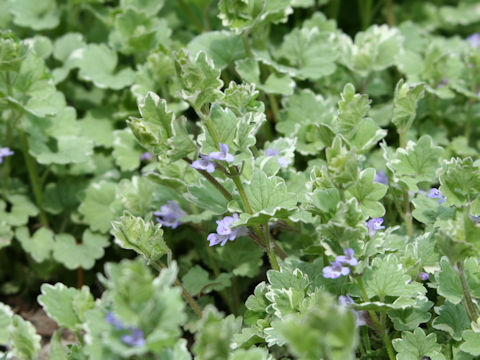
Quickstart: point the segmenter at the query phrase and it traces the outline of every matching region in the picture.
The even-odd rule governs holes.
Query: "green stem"
[[[409,236],[413,236],[413,221],[412,214],[410,206],[410,201],[408,193],[408,189],[403,191],[404,211],[404,215],[406,225],[407,235]],[[411,124],[410,120],[407,125],[408,126],[403,127],[398,131],[399,135],[400,148],[406,148],[406,135]]]
[[[30,180],[33,190],[36,203],[40,213],[40,220],[43,226],[49,227],[48,220],[45,212],[43,208],[43,195],[38,174],[36,169],[36,165],[32,157],[29,153],[28,149],[29,149],[27,136],[25,134],[22,129],[19,128],[18,131],[21,146]]]
[[[365,325],[363,328],[362,326],[362,335],[365,348],[368,353],[371,349],[371,347],[368,333],[368,329]]]
[[[185,13],[190,19],[199,32],[202,33],[203,31],[203,26],[191,9],[183,0],[177,0],[180,6]]]
[[[395,12],[394,14],[393,0],[385,0],[385,7],[387,23],[390,27],[394,27],[396,25]]]
[[[467,141],[467,145],[469,142],[471,131],[472,113],[472,103],[470,99],[468,103],[467,114],[467,119],[465,127],[465,137]]]
[[[218,189],[227,200],[232,200],[233,198],[229,191],[212,176],[206,171],[197,169],[197,171],[201,173],[208,181]],[[189,158],[185,157],[184,156],[183,160],[190,164],[192,164],[192,162]]]
[[[273,116],[273,119],[275,123],[279,122],[279,108],[278,103],[274,95],[270,94],[267,94],[271,108]]]
[[[474,303],[472,298],[468,284],[466,280],[463,263],[460,260],[457,264],[459,271],[460,278],[465,298],[465,300],[472,317],[471,321],[477,321],[478,317],[479,317]]]
[[[375,312],[370,309],[368,312],[373,322],[382,336],[382,340],[384,341],[387,351],[388,356],[390,360],[396,360],[395,354],[392,343],[384,324],[381,322]],[[364,301],[368,302],[369,300],[362,278],[358,277],[357,279]]]
[[[280,272],[280,268],[277,260],[275,254],[274,247],[272,246],[272,242],[270,238],[270,232],[267,224],[264,226],[265,230],[265,243],[269,260],[271,264],[273,269]]]
[[[83,347],[85,344],[83,337],[78,329],[77,331],[76,329],[75,334],[81,346]]]
[[[192,308],[197,315],[201,318],[203,316],[203,312],[200,306],[199,305],[192,296],[185,288],[181,282],[176,278],[174,282],[176,286],[178,286],[181,290],[183,296]],[[162,262],[158,261],[156,262],[152,262],[151,265],[159,272],[166,267]]]
[[[361,16],[362,30],[363,30],[367,29],[371,22],[371,16],[372,0],[358,0],[359,4],[358,5],[361,10]]]
[[[252,51],[248,42],[248,32],[247,34],[246,32],[242,34],[242,39],[245,51],[248,57],[253,57],[253,55]]]
[[[8,191],[8,187],[10,178],[10,157],[6,157],[4,161],[3,168],[3,197],[6,202],[6,200]],[[12,138],[12,126],[10,120],[7,120],[6,127],[6,147],[11,148]]]

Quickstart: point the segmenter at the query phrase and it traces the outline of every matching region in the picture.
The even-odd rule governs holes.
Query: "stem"
[[[176,277],[174,282],[176,286],[177,286],[181,289],[182,293],[183,296],[192,308],[197,315],[201,318],[203,315],[202,309],[192,296],[184,287],[182,283],[181,283]],[[156,262],[152,262],[151,265],[159,272],[166,267],[162,262],[158,261]]]
[[[265,227],[264,225],[265,231],[265,243],[269,260],[271,264],[273,269],[277,271],[280,271],[280,266],[279,268],[278,262],[276,258],[274,249],[272,246],[272,242],[270,238],[270,232],[267,224]]]
[[[33,190],[37,206],[40,212],[40,221],[44,227],[49,227],[48,220],[45,212],[43,208],[43,195],[38,174],[36,168],[36,164],[31,156],[28,151],[29,147],[28,144],[28,140],[23,130],[19,128],[18,132],[20,139],[20,143],[25,160],[30,180]]]
[[[468,103],[467,114],[467,119],[465,127],[465,132],[464,134],[466,138],[467,142],[468,145],[469,141],[469,140],[471,132],[472,113],[472,103],[470,99]]]
[[[267,94],[271,108],[273,116],[273,119],[275,123],[279,122],[279,108],[278,103],[274,95],[270,94]]]
[[[361,11],[361,16],[362,30],[363,30],[367,29],[371,22],[371,14],[372,0],[359,0],[359,4],[358,5]],[[362,8],[362,4],[364,4],[363,6]]]
[[[180,6],[185,13],[190,19],[199,32],[202,33],[203,31],[203,26],[201,23],[187,4],[182,0],[177,0]]]
[[[3,196],[5,201],[6,201],[10,176],[10,157],[6,157],[4,161],[3,168]],[[6,147],[10,148],[11,147],[12,137],[12,129],[11,125],[10,120],[7,120],[6,127]]]
[[[394,14],[393,0],[385,0],[385,7],[387,23],[390,27],[394,27],[396,25],[395,12]]]
[[[387,350],[388,356],[390,360],[396,360],[395,354],[392,343],[384,324],[380,322],[380,321],[376,314],[373,310],[369,310],[368,312],[373,322],[381,334]],[[357,279],[364,301],[368,302],[369,300],[362,278],[358,277]]]
[[[248,42],[248,33],[243,33],[242,35],[242,39],[245,51],[248,57],[253,57],[253,55],[252,51]]]
[[[77,289],[81,289],[84,284],[84,276],[83,269],[81,268],[77,268],[76,275],[77,273]]]
[[[413,236],[413,224],[412,213],[410,207],[410,202],[408,192],[408,190],[404,190],[403,195],[404,206],[405,210],[404,215],[406,225],[407,233],[408,236]],[[398,131],[399,135],[399,137],[400,147],[405,148],[406,148],[406,135],[411,124],[411,121],[409,121],[409,125],[406,126],[408,127],[403,127]]]
[[[471,321],[477,321],[478,317],[479,317],[474,303],[472,297],[470,293],[470,290],[465,276],[463,263],[460,260],[457,264],[459,271],[460,278],[465,298],[465,300],[472,317]]]
[[[77,331],[76,329],[75,334],[77,338],[77,339],[82,347],[85,345],[83,337],[78,329]]]
[[[197,171],[201,173],[209,182],[217,188],[227,200],[232,200],[233,198],[229,191],[212,176],[206,171],[197,169]],[[189,158],[185,157],[184,156],[183,160],[190,164],[192,164],[192,162]]]

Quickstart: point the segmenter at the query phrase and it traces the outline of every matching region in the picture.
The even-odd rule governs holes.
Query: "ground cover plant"
[[[0,301],[0,355],[2,359],[199,359],[210,360],[337,359],[466,360],[480,358],[480,34],[480,6],[476,1],[204,0],[0,0]],[[57,324],[57,331],[46,336],[18,311],[19,305],[32,309],[40,308]],[[68,345],[61,339],[66,330],[76,335]]]

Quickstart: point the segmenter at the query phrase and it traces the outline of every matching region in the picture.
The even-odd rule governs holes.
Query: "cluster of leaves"
[[[359,20],[337,0],[184,0],[54,1],[13,0],[0,2],[0,157],[2,189],[0,225],[1,295],[37,293],[39,281],[51,282],[42,285],[38,302],[59,327],[75,332],[79,343],[64,348],[58,331],[51,339],[49,359],[255,359],[397,359],[468,360],[480,356],[480,35],[471,33],[480,20],[478,5],[473,1],[447,2],[358,2]],[[5,347],[5,358],[35,359],[41,347],[34,327],[0,302],[0,345]],[[103,290],[96,300],[89,287],[81,285],[83,271],[95,268]],[[77,270],[77,288],[72,287],[72,275],[60,269]],[[119,260],[138,255],[136,260]]]

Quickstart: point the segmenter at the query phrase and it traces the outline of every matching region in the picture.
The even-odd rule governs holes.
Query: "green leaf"
[[[383,258],[377,257],[373,260],[372,265],[367,268],[364,272],[363,279],[368,297],[370,299],[376,296],[383,300],[385,296],[402,296],[415,298],[419,295],[423,295],[426,293],[426,289],[419,283],[411,280],[405,271],[397,256],[390,254]]]
[[[233,334],[239,332],[241,328],[241,318],[235,318],[232,314],[225,318],[212,306],[207,306],[203,312],[203,316],[199,324],[199,330],[196,334],[195,339],[195,343],[193,347],[193,353],[198,359],[207,360],[227,359],[231,351],[230,346]]]
[[[365,216],[376,217],[380,217],[384,215],[385,211],[384,207],[378,200],[382,199],[387,190],[387,186],[373,181],[376,173],[375,169],[370,168],[364,170],[360,173],[359,178],[356,183],[347,189],[347,194],[351,197],[356,198],[362,211]]]
[[[445,257],[443,257],[440,262],[441,270],[435,274],[435,278],[439,285],[437,290],[439,294],[443,296],[450,302],[454,304],[457,304],[461,302],[463,298],[463,290],[460,279],[459,274],[454,270],[450,264],[449,260]]]
[[[54,235],[52,231],[44,227],[43,227],[38,230],[31,237],[27,227],[20,227],[15,230],[15,235],[17,239],[21,244],[24,250],[29,253],[36,262],[41,262],[50,258],[51,253],[54,243]]]
[[[111,221],[114,220],[116,211],[113,206],[116,196],[116,185],[110,182],[102,181],[97,183],[93,183],[87,188],[84,199],[79,208],[79,212],[83,215],[84,221],[90,226],[93,231],[98,231],[105,233],[109,231],[111,226]]]
[[[369,27],[366,31],[355,34],[355,41],[353,44],[351,39],[345,35],[340,36],[341,48],[343,52],[342,61],[347,67],[363,76],[367,76],[370,71],[380,71],[394,64],[397,56],[400,52],[402,48],[402,38],[400,32],[395,28],[390,28],[386,25],[374,25]]]
[[[230,354],[228,360],[267,360],[268,358],[268,351],[264,349],[260,348],[256,348],[254,347],[247,350],[241,349],[237,350]]]
[[[394,349],[398,352],[397,359],[402,360],[416,360],[420,359],[424,356],[428,356],[432,360],[445,360],[445,358],[442,354],[442,347],[437,342],[435,333],[433,333],[426,336],[424,331],[420,328],[416,328],[413,333],[411,332],[402,332],[402,338],[393,340]]]
[[[466,201],[471,200],[477,196],[480,192],[480,164],[474,163],[471,157],[464,158],[466,159],[454,158],[447,161],[445,160],[442,165],[442,173],[440,176],[440,181],[441,185],[439,189],[446,198],[447,204],[459,207],[464,205]]]
[[[115,130],[113,133],[114,138],[113,145],[113,150],[112,154],[114,158],[116,163],[122,171],[130,171],[134,170],[138,168],[140,164],[140,157],[143,151],[138,144],[135,137],[130,129],[127,128],[122,130]]]
[[[206,271],[200,266],[196,265],[189,270],[182,278],[182,282],[184,286],[190,294],[194,295],[198,295],[200,293],[206,294],[214,290],[219,291],[229,287],[231,283],[231,279],[232,275],[227,273],[223,273],[219,275],[216,279],[211,280],[207,271]]]
[[[276,125],[276,130],[286,136],[292,137],[297,136],[297,143],[296,150],[304,155],[315,154],[329,144],[320,134],[318,124],[325,124],[330,126],[335,114],[335,108],[333,102],[329,99],[315,94],[309,89],[296,90],[293,95],[283,98],[282,103],[283,108],[280,112],[279,121]]]
[[[417,192],[418,190],[417,184],[421,182],[427,182],[432,183],[436,182],[436,172],[439,167],[439,162],[445,151],[440,147],[433,145],[432,138],[427,135],[423,135],[417,142],[409,141],[405,149],[401,148],[397,149],[395,154],[391,157],[386,154],[386,148],[384,148],[385,156],[388,160],[387,165],[394,174],[394,180],[404,183],[410,191]]]
[[[462,332],[470,327],[470,322],[466,313],[464,306],[460,303],[456,304],[446,301],[443,305],[435,308],[435,312],[438,316],[434,319],[432,324],[433,328],[444,331],[450,334],[451,337],[457,341],[460,341],[462,337]]]
[[[142,53],[146,54],[160,43],[165,45],[168,44],[171,31],[165,19],[161,19],[132,8],[128,8],[127,10],[116,15],[113,24],[113,28],[109,36],[109,42],[114,48],[123,53],[129,55],[135,55],[139,57]]]
[[[34,204],[26,197],[22,195],[12,195],[8,197],[9,207],[9,212],[6,211],[7,205],[3,200],[0,200],[0,217],[3,221],[9,225],[14,226],[18,226],[27,225],[29,217],[37,216],[38,210]]]
[[[11,354],[21,360],[35,360],[41,348],[40,342],[41,338],[36,332],[35,327],[29,322],[24,320],[18,315],[14,315],[11,321],[9,328],[10,338]]]
[[[205,32],[194,38],[187,46],[190,53],[194,56],[201,51],[205,52],[209,58],[211,58],[218,69],[223,69],[237,60],[246,56],[241,36],[235,34],[227,31],[213,31],[211,32]]]
[[[14,313],[13,312],[11,308],[7,305],[0,303],[0,344],[4,346],[8,344],[10,335],[9,334],[9,326]]]
[[[81,59],[78,64],[80,69],[79,76],[82,80],[88,81],[92,81],[97,87],[102,89],[107,88],[119,90],[127,86],[131,85],[133,81],[134,73],[129,67],[116,72],[115,71],[118,61],[117,53],[104,44],[91,44],[81,50]]]
[[[245,1],[227,0],[221,0],[218,5],[219,13],[219,17],[222,21],[223,25],[232,29],[237,33],[241,33],[245,31],[249,31],[261,24],[285,22],[289,14],[293,12],[290,0],[273,0],[269,1],[261,0],[249,0]]]
[[[420,324],[425,323],[429,321],[431,317],[429,310],[434,304],[425,298],[418,298],[417,301],[413,307],[409,307],[406,309],[401,309],[389,311],[388,315],[393,322],[395,329],[399,331],[412,330],[416,329]]]
[[[222,94],[220,90],[224,83],[220,79],[220,69],[215,68],[213,61],[209,58],[205,52],[200,52],[192,59],[187,52],[183,49],[175,54],[175,65],[178,80],[182,87],[181,94],[184,100],[188,101],[198,112],[206,103],[212,103],[216,100],[221,98]]]
[[[142,218],[134,216],[126,212],[122,216],[119,221],[112,222],[112,234],[115,238],[116,243],[123,248],[127,249],[131,249],[143,256],[150,262],[154,262],[170,251],[163,238],[163,231],[159,225],[154,225],[150,222],[145,222]]]
[[[463,332],[462,336],[464,340],[464,342],[460,347],[461,350],[470,354],[474,356],[480,356],[480,333],[472,331],[473,330],[467,330]]]
[[[32,28],[34,30],[42,30],[55,28],[59,24],[60,18],[60,13],[55,0],[47,0],[39,2],[31,0],[10,0],[10,10],[14,18],[14,23],[19,26]]]
[[[226,246],[216,249],[220,256],[219,265],[223,268],[237,276],[252,277],[256,276],[258,274],[263,263],[262,259],[264,254],[262,249],[250,239],[243,237],[241,237]]]
[[[393,116],[392,121],[397,128],[398,131],[402,131],[402,129],[408,129],[408,128],[415,117],[417,104],[424,95],[424,84],[406,84],[402,78],[397,84],[395,89],[394,98]]]
[[[354,314],[344,307],[339,305],[335,299],[327,293],[318,291],[310,295],[308,300],[299,313],[293,313],[288,315],[283,319],[279,319],[272,322],[273,329],[278,333],[277,337],[283,338],[293,355],[299,358],[307,360],[322,359],[324,354],[329,354],[329,358],[333,360],[354,360],[354,350],[357,336],[356,331]]]
[[[85,320],[85,312],[94,307],[94,299],[89,290],[88,287],[84,286],[79,290],[74,288],[70,288],[60,283],[54,285],[46,284],[42,285],[41,290],[42,294],[38,297],[38,301],[48,315],[57,322],[58,325],[65,327],[71,330],[78,330],[82,328],[83,323]]]
[[[287,218],[293,212],[296,207],[296,200],[294,194],[288,192],[286,185],[283,179],[275,176],[269,178],[261,170],[255,170],[249,183],[244,186],[246,195],[253,213],[251,214],[244,213],[240,214],[239,221],[234,225],[266,224],[271,217],[282,219]]]
[[[339,55],[337,42],[335,37],[331,36],[332,34],[328,32],[321,32],[317,27],[309,28],[295,29],[286,35],[282,44],[276,55],[280,59],[287,59],[289,66],[290,74],[300,79],[304,79],[317,80],[321,78],[332,74],[336,70],[335,61]]]
[[[272,70],[265,81],[261,81],[261,77],[259,65],[253,58],[246,58],[246,59],[235,61],[235,69],[241,77],[241,78],[247,82],[256,84],[256,87],[270,94],[292,95],[295,87],[295,82],[291,79],[289,75],[283,74],[278,74]]]
[[[93,140],[96,146],[102,146],[106,148],[111,148],[113,144],[114,138],[114,124],[110,116],[108,116],[105,112],[99,111],[89,111],[79,122],[79,126],[81,129],[81,134]]]
[[[226,212],[229,200],[210,182],[205,179],[201,178],[200,179],[197,184],[189,185],[188,188],[188,193],[185,194],[185,198],[193,203],[197,206],[203,209],[208,210],[217,215],[223,214]],[[227,181],[222,183],[221,183],[231,194],[233,190],[233,183]]]
[[[120,7],[123,9],[132,8],[138,11],[142,11],[151,16],[156,15],[160,9],[164,6],[165,0],[120,0]]]
[[[425,195],[421,194],[414,199],[412,201],[415,207],[412,213],[413,217],[420,222],[427,224],[434,224],[438,221],[446,221],[449,219],[453,219],[455,212],[454,208],[447,207],[439,203],[439,199],[432,199]],[[434,226],[440,226],[439,224]]]
[[[53,248],[53,257],[67,268],[71,270],[78,269],[76,268],[91,269],[94,265],[96,260],[102,258],[104,254],[104,248],[110,244],[108,239],[105,235],[93,233],[88,229],[83,232],[82,243],[77,243],[76,239],[70,234],[57,234]],[[75,253],[74,257],[70,256]]]
[[[60,331],[56,331],[51,338],[49,355],[48,360],[68,360],[67,353],[63,346],[61,342]]]

